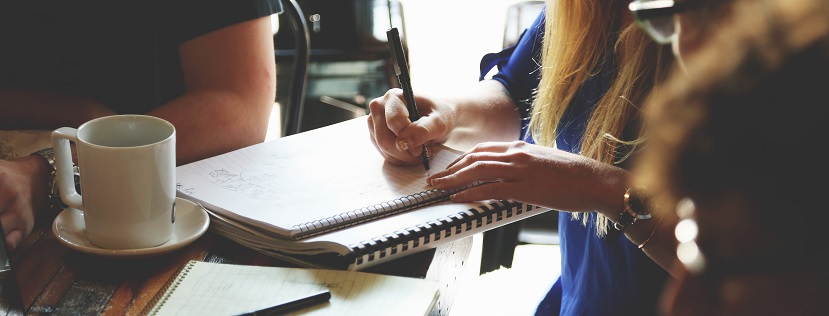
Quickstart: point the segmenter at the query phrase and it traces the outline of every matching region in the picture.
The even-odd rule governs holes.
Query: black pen
[[[284,303],[255,311],[239,314],[242,316],[278,315],[305,307],[329,301],[331,297],[331,292],[327,289],[320,292],[315,293],[308,296]]]
[[[413,122],[420,118],[413,94],[406,57],[403,48],[401,40],[397,28],[391,28],[386,32],[389,44],[392,52],[392,56],[395,62],[394,67],[397,77],[404,94],[405,101],[409,112],[409,119]],[[422,144],[420,157],[425,170],[430,170],[429,159],[426,147],[426,144]]]

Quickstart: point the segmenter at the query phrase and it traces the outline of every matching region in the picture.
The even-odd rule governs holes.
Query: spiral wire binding
[[[155,315],[160,308],[164,306],[169,297],[181,283],[184,278],[195,265],[196,261],[191,260],[176,273],[174,278],[171,279],[166,283],[162,287],[152,300],[148,303],[140,314],[141,316],[150,315]]]
[[[321,219],[293,226],[292,228],[300,231],[295,238],[300,239],[317,235],[344,227],[392,215],[449,200],[450,196],[455,193],[480,184],[481,183],[474,183],[467,186],[450,190],[433,189],[409,195],[385,202],[365,207],[348,212],[338,214]]]
[[[540,207],[513,201],[499,200],[489,204],[474,208],[445,217],[423,223],[401,230],[355,244],[349,246],[354,256],[354,265],[358,266],[385,257],[426,245],[432,242],[468,231],[476,228],[493,224],[516,215],[540,209]]]

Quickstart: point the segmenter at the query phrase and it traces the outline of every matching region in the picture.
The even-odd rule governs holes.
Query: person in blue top
[[[655,315],[659,294],[668,276],[665,268],[675,260],[674,247],[650,240],[659,220],[626,220],[625,193],[631,191],[631,176],[627,169],[641,139],[639,132],[639,108],[656,82],[662,81],[671,68],[672,56],[668,46],[659,46],[637,27],[625,0],[601,1],[561,0],[549,2],[542,14],[521,38],[516,46],[494,55],[487,55],[482,62],[482,73],[497,65],[500,71],[490,80],[483,80],[471,91],[459,92],[460,96],[441,98],[415,96],[422,119],[410,123],[400,89],[393,89],[370,103],[369,127],[374,144],[387,161],[398,164],[417,164],[420,144],[444,143],[466,145],[469,150],[451,166],[430,176],[430,185],[443,189],[459,187],[481,180],[489,183],[454,194],[452,200],[458,202],[498,199],[516,200],[558,210],[562,264],[561,276],[538,307],[538,315]]]
[[[482,60],[482,73],[497,65],[500,71],[490,80],[483,80],[473,89],[445,98],[417,96],[417,105],[423,118],[410,123],[400,89],[393,89],[370,103],[369,127],[374,144],[388,162],[400,164],[418,164],[419,145],[441,143],[472,147],[463,156],[446,170],[435,173],[429,179],[432,186],[445,189],[482,181],[488,183],[454,194],[452,200],[458,202],[492,199],[512,199],[558,210],[561,257],[561,275],[536,310],[538,315],[649,315],[657,313],[657,302],[671,267],[676,261],[676,241],[669,228],[678,221],[677,215],[634,202],[648,196],[646,189],[634,187],[630,167],[644,141],[641,107],[653,88],[670,74],[675,54],[680,62],[697,52],[710,35],[729,20],[730,1],[697,0],[679,1],[598,1],[560,0],[547,2],[547,7],[516,45]],[[668,52],[667,42],[672,44],[673,54]]]

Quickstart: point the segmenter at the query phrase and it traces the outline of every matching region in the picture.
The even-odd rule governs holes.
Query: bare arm
[[[179,48],[184,76],[186,90],[183,95],[146,114],[157,116],[168,120],[176,126],[178,163],[182,164],[263,141],[266,133],[269,115],[275,99],[275,62],[273,52],[273,41],[269,16],[223,28],[200,36],[181,44]],[[5,114],[0,117],[0,129],[53,129],[64,126],[76,127],[89,120],[116,113],[101,103],[86,97],[19,89],[0,88],[0,109]]]
[[[489,141],[513,141],[519,138],[521,126],[520,116],[516,105],[506,89],[500,82],[492,80],[485,80],[480,82],[463,95],[458,95],[447,99],[449,103],[454,103],[456,108],[454,117],[455,127],[446,141],[448,145],[461,149],[468,149],[479,143]]]
[[[481,143],[465,153],[445,170],[434,173],[428,179],[433,187],[440,189],[451,189],[469,185],[478,180],[486,184],[467,189],[451,195],[454,202],[468,202],[495,199],[515,200],[566,212],[597,212],[616,222],[624,208],[624,194],[632,182],[631,173],[627,170],[576,154],[552,148],[519,141]],[[675,259],[676,241],[671,234],[677,218],[675,213],[657,208],[651,220],[641,220],[625,228],[624,235],[635,245],[640,245],[648,241],[642,249],[658,264],[671,273]]]
[[[273,52],[273,40],[269,16],[234,25],[203,35],[183,43],[179,49],[181,57],[186,90],[184,95],[148,113],[169,120],[177,128],[177,149],[178,165],[264,141],[269,115],[275,100],[275,62]]]
[[[269,16],[224,28],[198,37],[186,42],[179,47],[184,75],[186,91],[182,96],[148,113],[169,120],[177,128],[177,163],[181,164],[259,142],[264,140],[270,111],[275,99],[275,64]],[[93,118],[115,114],[103,105],[88,98],[15,89],[0,88],[0,109],[5,113],[0,118],[0,128],[51,129],[63,126],[77,126]],[[7,234],[6,238],[12,248],[16,247],[22,239],[32,231],[35,210],[45,209],[49,167],[43,159],[35,156],[26,156],[10,161],[0,161],[0,219]]]
[[[637,223],[631,226],[641,226],[626,232],[627,237],[634,243],[641,246],[647,238],[650,238],[641,249],[652,259],[664,269],[675,277],[678,277],[678,272],[675,266],[678,262],[676,249],[678,244],[674,231],[679,219],[676,213],[673,209],[657,210],[654,219],[644,222]],[[643,230],[648,234],[642,234]]]

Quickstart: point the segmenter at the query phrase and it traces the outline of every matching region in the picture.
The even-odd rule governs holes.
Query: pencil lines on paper
[[[227,191],[235,193],[254,200],[271,201],[279,199],[279,192],[285,191],[285,189],[289,184],[279,177],[286,173],[282,164],[275,162],[283,158],[277,155],[267,155],[257,160],[245,157],[232,156],[222,157],[233,161],[233,166],[237,166],[235,170],[225,168],[217,167],[213,169],[202,169],[203,175],[210,183],[219,187]]]
[[[210,172],[208,176],[212,177],[211,183],[218,185],[229,191],[239,192],[253,199],[268,200],[272,200],[277,198],[278,186],[274,184],[273,180],[278,174],[260,171],[244,170],[239,173],[233,173],[227,170],[222,169]]]

